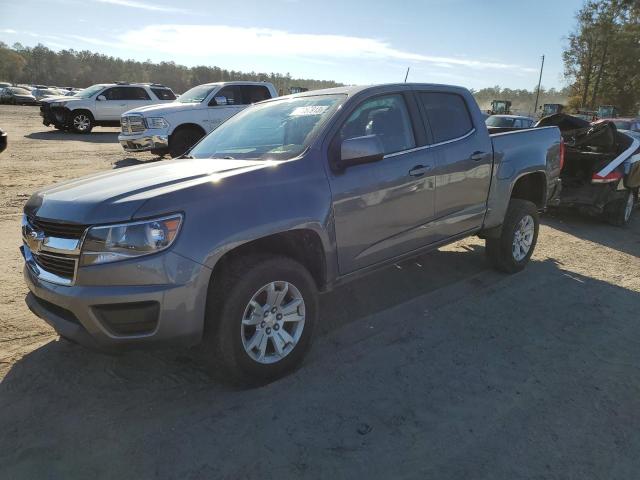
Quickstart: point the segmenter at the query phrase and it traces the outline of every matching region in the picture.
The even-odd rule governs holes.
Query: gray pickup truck
[[[463,88],[424,84],[402,84],[367,87],[348,87],[300,93],[255,104],[231,118],[196,144],[185,158],[106,172],[56,185],[33,194],[24,208],[23,232],[24,277],[30,291],[25,301],[34,313],[52,325],[61,336],[98,349],[156,344],[203,345],[206,358],[233,380],[267,381],[281,376],[299,364],[308,347],[318,318],[318,295],[360,275],[473,234],[485,239],[489,262],[504,272],[518,272],[528,263],[537,240],[538,213],[557,198],[563,151],[559,129],[551,127],[489,135],[482,115],[470,92]]]

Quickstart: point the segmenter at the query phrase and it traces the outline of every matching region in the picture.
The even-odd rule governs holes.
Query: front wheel
[[[318,296],[316,284],[307,269],[299,263],[287,257],[270,255],[250,255],[231,263],[210,286],[204,341],[206,356],[214,372],[222,371],[225,379],[237,384],[262,384],[286,375],[298,366],[309,348],[318,310]]]
[[[204,136],[203,132],[195,128],[187,127],[182,127],[172,134],[169,141],[169,153],[172,158],[176,158],[184,154]]]
[[[74,132],[82,134],[90,133],[93,127],[93,119],[91,115],[87,112],[83,111],[77,112],[71,112],[71,126]]]
[[[500,238],[486,238],[486,254],[493,267],[506,273],[514,273],[522,270],[529,261],[533,253],[537,240],[539,228],[539,219],[536,205],[530,201],[518,199],[512,199],[507,209]]]

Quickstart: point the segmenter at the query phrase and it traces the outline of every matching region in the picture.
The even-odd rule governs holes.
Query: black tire
[[[537,240],[539,229],[539,219],[536,205],[530,201],[518,199],[511,199],[510,203],[507,210],[501,232],[501,236],[497,238],[486,238],[486,254],[489,261],[495,269],[507,273],[515,273],[524,269],[533,254]],[[516,258],[514,251],[514,243],[517,232],[520,232],[521,223],[526,216],[530,216],[533,221],[533,235],[526,255],[521,258]]]
[[[69,114],[70,116],[70,125],[73,132],[81,134],[86,134],[90,133],[94,126],[94,119],[91,113],[82,109],[77,111],[73,111]]]
[[[209,288],[203,345],[204,355],[213,375],[233,384],[247,386],[261,385],[270,382],[287,374],[299,366],[310,345],[318,310],[318,294],[316,284],[307,269],[299,263],[285,256],[267,255],[249,255],[231,262],[211,283]],[[287,282],[295,287],[301,295],[304,302],[304,322],[299,340],[288,354],[274,363],[261,363],[250,357],[243,344],[243,330],[242,323],[250,301],[259,290],[272,282]],[[273,349],[271,353],[275,354],[273,340],[264,342]]]
[[[623,227],[629,223],[637,199],[635,193],[631,190],[627,189],[624,199],[619,200],[609,203],[605,208],[605,219],[612,225]]]
[[[204,133],[199,129],[192,127],[183,127],[178,129],[170,136],[169,143],[169,153],[172,158],[177,158],[185,153],[204,136]]]
[[[160,157],[162,157],[169,153],[168,149],[151,149],[150,152],[151,154],[156,155]]]

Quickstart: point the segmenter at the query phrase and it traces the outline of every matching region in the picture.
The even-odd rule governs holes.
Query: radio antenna
[[[408,67],[406,73],[404,81],[406,84],[408,76],[410,68],[411,67]]]

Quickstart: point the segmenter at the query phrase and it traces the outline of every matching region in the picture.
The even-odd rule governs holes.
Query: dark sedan
[[[38,103],[35,97],[28,90],[18,87],[8,87],[3,89],[0,99],[1,103],[5,103],[17,105],[35,105]]]

